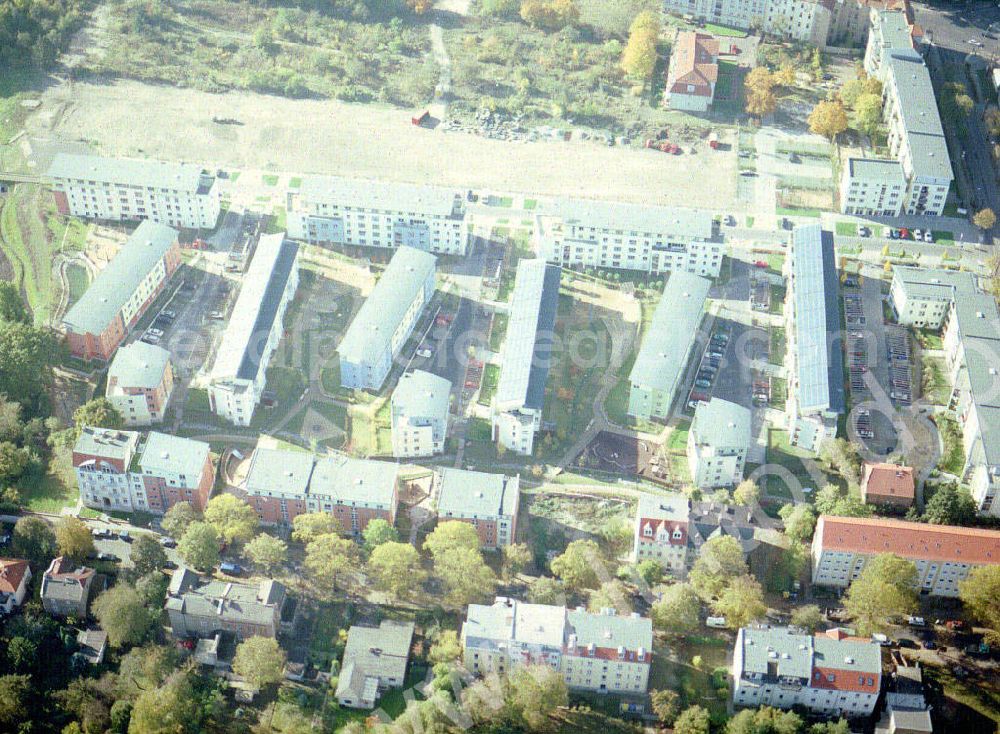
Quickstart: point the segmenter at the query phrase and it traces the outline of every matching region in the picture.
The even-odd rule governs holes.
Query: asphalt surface
[[[973,2],[950,1],[933,3],[921,2],[912,3],[915,19],[936,46],[965,54],[974,53],[988,59],[1000,56],[1000,25],[994,26],[994,30],[990,29],[991,24],[1000,24],[1000,10],[994,2],[981,1]]]

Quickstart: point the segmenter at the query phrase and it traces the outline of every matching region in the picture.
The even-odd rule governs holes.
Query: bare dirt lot
[[[406,111],[375,105],[355,105],[337,101],[293,100],[252,93],[218,94],[126,81],[105,84],[77,83],[52,86],[42,96],[42,105],[25,123],[30,135],[69,141],[87,141],[103,154],[181,160],[234,169],[262,169],[300,173],[324,173],[515,192],[617,199],[649,204],[686,205],[733,211],[736,183],[736,157],[733,150],[712,151],[703,142],[696,152],[675,156],[644,150],[607,147],[591,142],[541,142],[513,143],[413,127]],[[213,116],[237,119],[239,124],[213,124]]]

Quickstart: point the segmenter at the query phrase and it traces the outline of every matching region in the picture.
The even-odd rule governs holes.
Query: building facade
[[[678,494],[670,496],[653,495],[643,493],[639,498],[634,527],[632,561],[637,564],[647,560],[655,560],[673,576],[679,578],[685,576],[689,564],[690,502],[685,496]]]
[[[441,468],[437,474],[434,491],[437,498],[438,522],[457,521],[466,522],[476,527],[482,549],[495,550],[516,542],[517,526],[520,499],[519,476],[515,474],[510,476],[459,469]]]
[[[451,382],[446,379],[425,371],[415,370],[403,375],[392,394],[391,403],[392,456],[399,458],[427,457],[444,452],[450,407]]]
[[[287,218],[290,237],[314,243],[395,249],[407,247],[433,253],[465,255],[468,241],[468,225],[463,192],[439,187],[328,177],[306,177],[298,190],[290,191],[287,198]]]
[[[838,629],[812,636],[797,633],[788,628],[763,628],[745,627],[738,631],[733,658],[733,678],[732,701],[735,706],[752,707],[769,706],[782,709],[802,707],[817,715],[851,718],[872,715],[880,693],[882,678],[881,648],[872,640],[846,636]]]
[[[125,425],[131,427],[146,426],[161,422],[174,388],[173,372],[169,351],[158,346],[136,341],[117,350],[108,372],[105,396],[123,416]]]
[[[147,160],[105,158],[97,156],[59,153],[55,156],[46,174],[50,180],[57,208],[61,214],[112,221],[147,220],[172,227],[194,229],[214,229],[220,213],[220,193],[215,177],[199,166]]]
[[[9,614],[23,603],[32,576],[28,560],[18,559],[0,558],[0,616]]]
[[[742,481],[747,454],[751,439],[751,414],[749,409],[731,402],[714,398],[709,401],[698,403],[688,436],[687,455],[693,485],[702,489],[736,485]]]
[[[620,616],[608,608],[597,615],[580,609],[570,610],[564,607],[526,603],[498,596],[493,605],[469,605],[461,636],[464,666],[475,675],[510,673],[521,665],[545,664],[559,671],[570,688],[605,693],[642,694],[646,692],[652,656],[652,620],[636,615]]]
[[[86,291],[63,317],[62,326],[70,352],[75,356],[87,361],[95,359],[108,361],[132,328],[163,289],[181,262],[177,231],[166,226],[143,220],[117,254],[91,283]]]
[[[895,160],[849,158],[843,169],[841,181],[841,213],[860,216],[900,216],[906,198],[907,181],[901,164]]]
[[[61,556],[53,559],[43,576],[40,594],[44,610],[53,616],[85,618],[90,593],[96,573],[94,569],[75,565],[67,558]]]
[[[864,502],[889,510],[904,511],[913,505],[915,497],[915,483],[912,467],[879,462],[864,462],[861,489],[861,497]]]
[[[275,638],[280,628],[282,609],[287,598],[286,588],[278,581],[264,580],[257,585],[221,581],[213,579],[203,580],[191,569],[180,567],[172,576],[164,606],[173,635],[182,638],[210,638],[220,632],[230,632],[240,641],[256,636]]]
[[[433,255],[410,247],[402,247],[397,249],[381,277],[353,319],[338,348],[340,367],[341,388],[379,390],[392,369],[395,359],[411,334],[424,309],[434,295],[435,285],[436,260]]]
[[[696,344],[700,324],[706,308],[706,301],[711,284],[710,280],[682,271],[671,274],[654,314],[630,373],[630,387],[627,414],[635,418],[666,420],[683,380],[688,362]]]
[[[714,99],[715,89],[719,71],[718,59],[719,53],[719,41],[712,36],[691,31],[682,31],[678,34],[671,52],[664,94],[664,103],[668,108],[697,112],[707,112]]]
[[[381,693],[389,689],[402,687],[404,683],[415,624],[383,620],[378,627],[351,626],[348,633],[335,695],[340,705],[353,708],[370,709],[374,708]]]
[[[926,595],[958,597],[958,584],[975,568],[1000,562],[1000,531],[952,526],[931,525],[884,518],[848,518],[823,515],[818,520],[812,544],[812,579],[814,584],[845,588],[860,574],[868,560],[877,554],[892,553],[914,563],[917,568],[919,593]]]
[[[725,247],[716,234],[711,212],[692,209],[671,208],[594,200],[557,199],[545,203],[534,222],[534,240],[536,253],[550,263],[576,269],[593,267],[632,270],[653,273],[683,271],[713,278],[719,274]]]

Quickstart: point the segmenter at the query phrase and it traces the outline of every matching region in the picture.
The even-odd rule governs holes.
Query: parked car
[[[931,230],[926,230],[924,233],[924,241],[928,243],[933,243],[934,239],[933,234]]]
[[[908,625],[918,627],[922,627],[926,626],[926,622],[923,617],[910,615],[906,620]]]
[[[789,163],[799,163],[800,159],[798,155],[793,152],[789,152],[787,158]]]
[[[118,538],[122,541],[128,543],[132,543],[132,538],[128,530],[123,530],[118,533]]]
[[[239,564],[228,562],[222,562],[219,568],[220,572],[229,575],[237,576],[242,574],[243,570]]]
[[[107,552],[98,552],[97,559],[101,561],[112,562],[118,562],[120,559],[114,554]]]
[[[416,351],[416,355],[423,358],[428,358],[432,357],[433,353],[431,349],[425,348],[421,348]]]
[[[953,631],[963,631],[968,629],[969,627],[965,621],[957,619],[952,619],[945,622],[946,629]]]
[[[166,548],[174,548],[177,546],[177,542],[171,537],[167,536],[162,536],[159,541],[162,546]]]
[[[902,239],[910,239],[910,230],[904,227],[899,230],[899,237]]]
[[[140,340],[145,343],[153,345],[159,344],[160,340],[160,337],[147,333],[142,336]]]
[[[923,238],[923,232],[921,228],[916,228],[912,231],[913,239],[920,242]]]
[[[891,227],[888,231],[888,237],[891,239],[899,239],[899,230]]]
[[[162,337],[164,335],[164,331],[160,329],[154,328],[149,328],[146,333],[152,336],[158,337]]]
[[[706,626],[713,628],[726,628],[726,618],[723,616],[710,616],[706,618]]]
[[[700,379],[695,381],[695,386],[703,389],[707,389],[711,387],[711,382],[708,380]]]
[[[873,633],[871,636],[872,641],[876,642],[879,646],[888,646],[890,643],[889,639],[886,634],[878,633]]]
[[[895,643],[899,648],[906,649],[918,649],[918,644],[914,640],[907,638],[901,638]]]

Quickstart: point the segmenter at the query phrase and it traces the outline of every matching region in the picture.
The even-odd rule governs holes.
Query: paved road
[[[987,0],[978,0],[974,2],[963,2],[959,1],[930,3],[926,2],[915,2],[911,3],[915,16],[915,22],[923,28],[928,37],[936,46],[965,54],[974,53],[987,59],[1000,56],[1000,41],[997,34],[988,30],[991,24],[1000,22],[1000,10],[995,3]],[[975,40],[976,44],[968,43]]]

